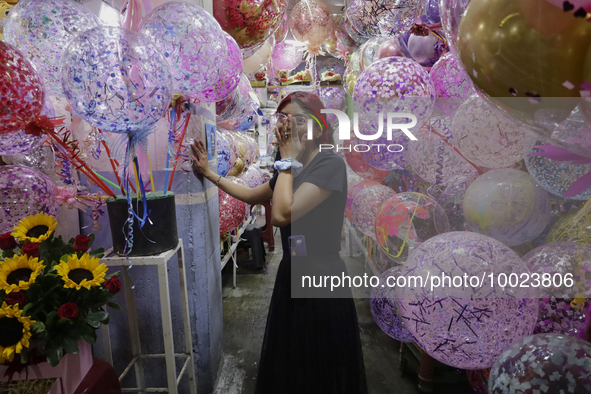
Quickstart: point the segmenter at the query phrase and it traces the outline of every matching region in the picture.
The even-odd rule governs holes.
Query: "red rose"
[[[31,257],[36,258],[40,258],[39,245],[38,243],[28,243],[22,246],[22,254]]]
[[[78,314],[78,309],[76,304],[74,303],[64,303],[58,310],[58,314],[60,318],[75,318]]]
[[[11,231],[6,233],[0,235],[0,249],[3,250],[10,250],[14,249],[17,245],[16,239],[11,235]]]
[[[117,277],[114,276],[104,282],[103,286],[107,289],[113,294],[117,294],[121,289],[122,285],[120,281]]]
[[[74,242],[73,247],[74,251],[79,252],[86,252],[89,248],[89,244],[91,240],[88,236],[82,235],[77,235]]]
[[[28,300],[25,293],[22,291],[18,291],[20,292],[12,292],[6,295],[4,299],[4,300],[8,305],[12,305],[19,304],[21,310],[24,305],[28,303]]]

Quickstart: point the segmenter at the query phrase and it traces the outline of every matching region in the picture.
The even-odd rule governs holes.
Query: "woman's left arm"
[[[294,195],[292,191],[293,177],[290,170],[282,171],[278,177],[273,196],[272,224],[278,227],[282,227],[288,225],[302,217],[324,201],[334,192],[321,188],[314,184],[305,181],[298,189]]]

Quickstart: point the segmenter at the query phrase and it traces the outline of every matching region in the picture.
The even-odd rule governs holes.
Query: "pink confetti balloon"
[[[418,140],[408,144],[408,153],[405,157],[407,158],[409,164],[419,177],[430,183],[444,186],[457,184],[465,181],[478,175],[478,171],[465,159],[447,143],[442,139],[444,138],[453,144],[453,140],[451,128],[452,120],[453,119],[441,116],[431,117],[430,123],[424,125],[417,134]],[[431,130],[436,131],[439,135],[434,134]]]
[[[388,285],[395,282],[397,276],[398,277],[403,266],[396,266],[382,273],[379,277],[379,286],[371,288],[370,303],[370,310],[375,322],[382,331],[396,340],[403,342],[413,342],[414,340],[411,334],[406,328],[397,311],[398,307],[395,292],[395,288]]]
[[[12,230],[14,226],[18,225],[19,221],[28,216],[43,213],[56,217],[60,211],[56,201],[57,192],[55,185],[49,177],[30,168],[8,165],[0,166],[0,232],[4,233]]]
[[[394,195],[382,205],[377,213],[375,221],[375,236],[379,247],[390,259],[400,262],[404,262],[412,251],[423,242],[439,234],[450,231],[448,219],[442,207],[431,197],[419,193],[405,192]]]
[[[173,88],[175,93],[195,94],[203,91],[213,86],[220,78],[225,68],[219,66],[226,62],[227,46],[223,32],[219,24],[214,17],[202,8],[193,4],[182,2],[169,2],[155,8],[143,19],[140,28],[140,33],[149,39],[166,59],[170,66],[173,79]]]
[[[417,119],[417,124],[408,130],[418,130],[431,114],[434,104],[436,93],[428,74],[420,65],[413,60],[399,57],[391,57],[378,60],[362,71],[357,79],[353,94],[355,110],[359,113],[360,119],[376,124],[380,114],[403,112],[413,114]],[[410,123],[410,119],[402,120],[396,119],[401,123]]]
[[[292,33],[297,40],[306,44],[310,53],[318,53],[320,47],[330,36],[334,28],[334,19],[328,6],[322,0],[302,0],[294,6],[290,15],[289,25]]]
[[[244,202],[238,200],[224,192],[224,191],[220,189],[218,190],[219,208],[219,215],[220,233],[230,232],[239,226],[245,218],[246,212],[246,207]],[[243,182],[234,177],[227,177],[226,179],[239,184]]]
[[[87,30],[101,25],[99,19],[87,8],[78,2],[67,0],[29,0],[19,2],[9,13],[5,23],[4,32],[4,40],[18,48],[35,67],[48,95],[63,96],[61,73],[61,56],[70,43],[80,34]]]
[[[539,236],[548,224],[550,220],[551,208],[550,198],[545,190],[526,172],[513,169],[498,169],[487,172],[479,177],[469,186],[464,197],[463,207],[465,217],[471,231],[487,235],[496,239],[509,246],[516,246],[530,241]]]
[[[531,136],[524,129],[496,110],[492,109],[485,99],[480,97],[472,97],[463,103],[457,111],[453,118],[452,129],[453,138],[458,149],[467,159],[480,166],[488,168],[506,168],[522,160],[529,152],[535,143],[535,137]]]
[[[397,283],[396,291],[400,316],[420,347],[434,358],[455,368],[470,369],[489,368],[506,348],[519,339],[532,334],[538,316],[538,303],[536,289],[505,286],[493,286],[489,276],[530,274],[528,268],[515,252],[495,239],[472,232],[449,232],[434,237],[422,243],[410,255],[401,273],[406,279],[406,284]],[[456,280],[437,284],[436,278],[442,279],[443,275]]]
[[[216,83],[211,87],[195,95],[196,98],[205,102],[216,102],[222,100],[230,95],[236,88],[239,84],[243,66],[242,59],[242,54],[236,42],[228,33],[224,32],[227,48],[227,55],[225,63],[223,63],[221,74]]]
[[[591,280],[591,268],[590,264],[591,252],[591,247],[572,242],[549,243],[534,249],[524,256],[523,260],[528,266],[532,274],[538,273],[542,281],[545,273],[551,282],[554,278],[554,283],[558,284],[558,274],[563,279],[570,275],[574,283],[579,283],[581,287],[575,286],[565,286],[562,282],[560,287],[550,286],[540,286],[540,312],[535,330],[536,333],[552,333],[569,335],[585,339],[586,330],[589,323],[591,303],[585,290],[590,288]],[[580,293],[579,300],[573,299]]]
[[[257,187],[263,184],[263,177],[261,172],[257,170],[257,166],[253,164],[248,167],[248,168],[240,177],[248,187],[252,189]]]
[[[471,80],[465,72],[462,66],[458,64],[452,54],[448,52],[442,56],[433,66],[430,71],[431,80],[437,93],[436,108],[443,114],[447,116],[453,116],[464,101],[471,96],[476,94],[476,91]]]
[[[384,202],[396,194],[390,187],[379,185],[372,185],[362,188],[355,196],[351,208],[351,216],[353,224],[364,234],[374,238],[375,236],[374,225],[378,211]]]
[[[302,62],[303,58],[303,47],[299,45],[295,45],[292,43],[282,42],[274,47],[272,56],[273,66],[274,70],[275,68],[276,73],[280,70],[293,70]]]
[[[0,134],[10,133],[15,131],[24,130],[25,126],[37,118],[42,111],[45,100],[45,94],[44,87],[34,67],[24,55],[12,45],[0,41]]]

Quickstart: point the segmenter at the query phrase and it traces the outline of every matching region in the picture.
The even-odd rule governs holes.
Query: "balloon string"
[[[167,192],[167,188],[170,172],[170,156],[171,152],[174,148],[173,147],[173,142],[174,132],[176,124],[176,105],[173,103],[171,111],[171,118],[168,139],[168,145],[166,163],[164,189],[164,196]]]

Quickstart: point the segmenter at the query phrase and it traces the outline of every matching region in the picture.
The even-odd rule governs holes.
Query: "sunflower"
[[[20,354],[23,348],[29,348],[29,340],[32,335],[30,331],[30,326],[36,322],[29,317],[21,316],[23,311],[17,305],[9,306],[4,302],[0,308],[0,364],[9,361],[13,361],[15,354]]]
[[[40,243],[48,239],[55,230],[57,226],[57,220],[53,217],[43,213],[39,213],[36,215],[31,215],[21,220],[20,221],[18,226],[14,227],[12,234],[13,237],[18,238],[20,242],[27,240],[36,243]]]
[[[67,261],[61,260],[60,264],[54,267],[58,274],[65,282],[64,288],[74,288],[79,291],[82,287],[88,289],[94,286],[99,286],[105,281],[104,277],[108,268],[105,264],[99,264],[99,258],[91,257],[87,252],[79,258],[76,254],[67,256]]]
[[[29,289],[30,285],[34,283],[40,273],[45,267],[39,259],[35,257],[31,257],[27,255],[16,255],[12,258],[5,258],[3,262],[0,262],[0,289],[8,293]]]

